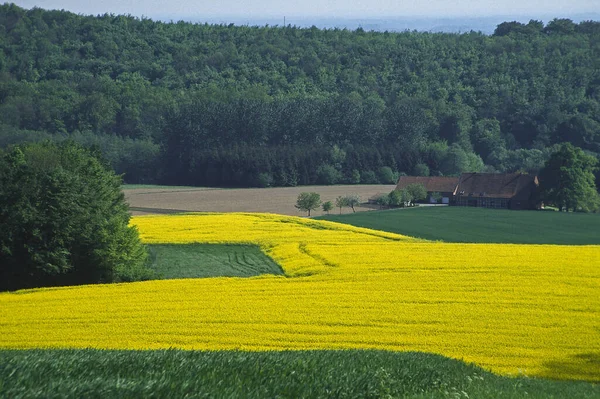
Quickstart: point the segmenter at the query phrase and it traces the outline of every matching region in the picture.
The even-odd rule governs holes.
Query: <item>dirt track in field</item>
[[[369,198],[379,193],[388,193],[394,189],[395,185],[350,185],[346,186],[311,186],[276,188],[225,189],[209,188],[150,188],[128,189],[124,190],[127,201],[130,205],[131,213],[135,215],[186,212],[260,212],[299,216],[304,216],[307,212],[302,212],[294,207],[298,195],[302,192],[316,192],[320,194],[322,201],[334,201],[338,196],[359,195],[362,203],[366,203]],[[375,209],[371,206],[363,206],[355,208],[357,212]],[[322,215],[322,210],[312,211],[311,216]],[[351,208],[344,208],[341,213],[352,213]],[[334,208],[330,213],[339,213],[339,208]]]

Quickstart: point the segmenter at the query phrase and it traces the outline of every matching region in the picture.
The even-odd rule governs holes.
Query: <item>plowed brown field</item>
[[[304,192],[316,192],[320,194],[322,201],[334,201],[338,196],[359,195],[362,203],[366,203],[369,198],[379,193],[388,193],[394,189],[395,185],[340,185],[338,186],[308,186],[296,187],[233,189],[180,187],[168,188],[137,188],[124,190],[126,198],[130,205],[132,214],[137,215],[157,213],[196,212],[259,212],[298,216],[307,215],[294,207],[299,193]],[[356,212],[375,209],[364,205],[356,208]],[[322,215],[321,209],[312,212],[311,216]],[[343,208],[342,213],[352,212],[351,208]],[[339,208],[334,208],[330,213],[339,213]]]

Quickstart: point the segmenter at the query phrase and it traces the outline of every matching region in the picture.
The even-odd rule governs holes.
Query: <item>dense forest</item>
[[[97,147],[126,182],[221,186],[254,186],[393,182],[397,174],[451,175],[466,171],[538,171],[558,143],[569,142],[595,156],[600,155],[600,23],[589,21],[576,24],[567,19],[556,19],[546,24],[538,21],[501,23],[492,36],[474,32],[462,34],[369,32],[362,30],[299,28],[292,26],[262,27],[161,22],[117,15],[83,16],[64,11],[26,10],[12,4],[0,5],[0,148],[25,141],[70,140]]]

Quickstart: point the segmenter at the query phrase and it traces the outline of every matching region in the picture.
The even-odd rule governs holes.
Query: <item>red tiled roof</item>
[[[467,196],[494,198],[512,198],[517,196],[520,198],[529,198],[538,184],[536,176],[518,173],[506,174],[484,173],[463,173],[460,177],[456,194]]]
[[[427,192],[454,192],[457,186],[459,179],[458,177],[442,177],[436,176],[432,177],[414,176],[401,176],[398,181],[396,189],[401,190],[410,184],[423,184]]]

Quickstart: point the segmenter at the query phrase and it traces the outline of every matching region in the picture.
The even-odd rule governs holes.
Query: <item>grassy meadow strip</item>
[[[138,283],[43,289],[0,294],[0,348],[61,348],[242,350],[373,349],[428,352],[472,362],[498,374],[599,381],[598,363],[600,355],[600,267],[600,246],[457,244],[421,241],[394,234],[305,219],[272,215],[240,214],[189,215],[137,217],[132,220],[147,243],[255,243],[283,268],[286,276],[270,276],[151,281]]]
[[[326,397],[365,398],[400,397],[407,398],[541,398],[596,398],[600,396],[600,386],[582,382],[560,382],[521,377],[511,378],[497,376],[472,365],[435,355],[409,352],[361,351],[320,351],[246,352],[235,351],[203,352],[171,350],[159,351],[38,350],[22,351],[0,351],[0,397],[21,398],[26,397],[99,398],[147,397],[276,398]]]
[[[447,242],[484,243],[562,244],[571,245],[581,245],[600,244],[600,214],[564,213],[548,211],[515,211],[492,209],[453,207],[419,207],[415,208],[364,212],[340,215],[334,214],[317,217],[316,219],[332,221],[362,227],[432,240],[441,240]]]
[[[266,274],[280,275],[284,273],[280,266],[262,252],[258,246],[252,245],[208,244],[148,244],[147,246],[150,257],[149,268],[155,272],[158,279],[191,278],[222,277],[248,277]]]

